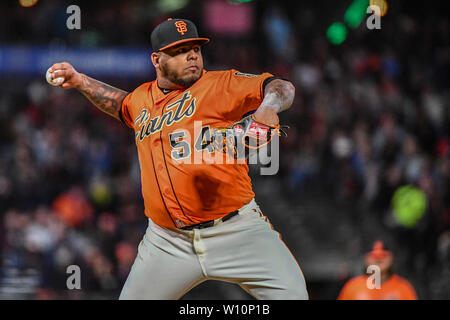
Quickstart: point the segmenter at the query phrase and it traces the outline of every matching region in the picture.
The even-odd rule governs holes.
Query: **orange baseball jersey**
[[[215,152],[212,144],[208,143],[215,128],[228,126],[242,118],[244,114],[257,109],[263,100],[263,81],[274,76],[269,73],[254,75],[240,72],[233,69],[224,71],[203,71],[202,76],[191,87],[181,90],[173,90],[166,94],[158,87],[156,80],[143,84],[127,95],[123,102],[121,112],[123,121],[135,131],[135,138],[141,172],[142,191],[146,216],[158,225],[169,228],[177,228],[219,218],[237,209],[250,202],[254,195],[246,163],[226,163],[221,153],[222,164],[217,158],[219,152]]]
[[[405,279],[397,275],[393,275],[384,283],[382,283],[380,289],[375,288],[371,289],[368,288],[367,283],[368,275],[363,275],[349,280],[344,286],[338,296],[338,300],[416,300],[418,299],[415,291],[412,285]]]

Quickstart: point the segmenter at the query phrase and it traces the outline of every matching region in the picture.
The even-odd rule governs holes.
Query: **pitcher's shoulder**
[[[233,69],[228,69],[226,70],[205,70],[203,77],[205,77],[205,79],[213,79],[217,78],[230,77],[233,73],[238,71]]]
[[[152,80],[154,81],[145,82],[141,84],[136,88],[132,91],[137,93],[139,92],[143,92],[144,93],[151,89],[152,85],[156,82],[156,80]]]

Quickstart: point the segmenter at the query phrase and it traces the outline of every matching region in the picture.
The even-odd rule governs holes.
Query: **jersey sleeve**
[[[274,77],[271,73],[265,72],[259,75],[255,74],[244,73],[234,69],[231,69],[229,76],[229,84],[228,91],[236,98],[235,105],[239,110],[241,117],[257,109],[261,103],[264,97],[263,86],[264,81],[269,78]]]
[[[125,98],[122,103],[121,108],[119,112],[119,115],[121,119],[128,127],[133,128],[134,128],[134,126],[132,118],[130,113],[131,103],[131,98],[133,94],[133,92],[130,92]]]

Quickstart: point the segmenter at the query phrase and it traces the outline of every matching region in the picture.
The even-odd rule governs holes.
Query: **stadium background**
[[[119,1],[40,1],[28,9],[13,1],[0,2],[0,299],[116,299],[135,256],[136,248],[146,228],[139,183],[139,169],[132,131],[96,109],[79,92],[50,87],[45,81],[45,70],[59,59],[73,63],[78,70],[105,82],[128,91],[155,77],[150,62],[150,32],[155,25],[168,17],[184,17],[195,21],[201,34],[213,40],[202,49],[207,70],[233,68],[252,73],[267,71],[292,80],[296,87],[296,97],[292,108],[280,115],[281,121],[290,125],[289,136],[281,144],[281,168],[277,176],[260,176],[256,166],[251,169],[256,198],[299,262],[304,272],[312,299],[335,299],[345,281],[363,272],[363,256],[376,240],[382,240],[394,254],[395,272],[411,281],[421,299],[450,299],[450,190],[449,107],[450,43],[448,11],[444,1],[422,2],[390,1],[387,13],[381,20],[381,29],[369,30],[365,24],[369,14],[348,11],[352,4],[366,1],[251,1],[233,4],[223,0]],[[192,290],[183,299],[252,299],[235,285],[209,280]],[[81,267],[81,290],[68,290],[66,267],[72,263]],[[74,4],[81,8],[81,30],[68,30],[66,7]],[[394,202],[392,197],[404,185],[415,191]],[[328,29],[335,22],[340,22],[335,29]],[[409,218],[403,220],[393,212]]]

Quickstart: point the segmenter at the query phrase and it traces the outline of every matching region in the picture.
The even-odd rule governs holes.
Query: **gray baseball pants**
[[[143,238],[138,247],[137,256],[122,290],[119,299],[138,299],[157,300],[179,299],[190,290],[204,281],[211,279],[229,282],[237,284],[256,299],[309,299],[303,274],[296,260],[253,199],[250,203],[239,209],[239,214],[224,222],[220,221],[211,227],[191,230],[169,229],[157,225],[149,219],[149,225]]]

